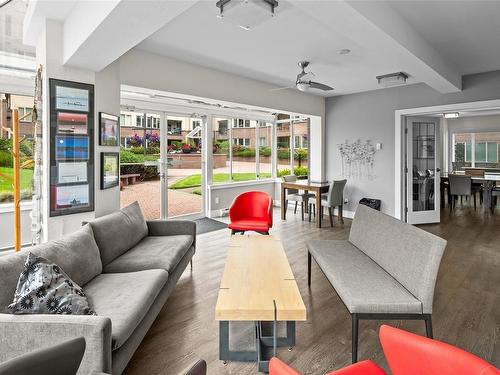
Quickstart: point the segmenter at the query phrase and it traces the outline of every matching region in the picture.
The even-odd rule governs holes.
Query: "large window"
[[[452,161],[454,170],[458,170],[464,167],[500,168],[499,157],[500,132],[478,132],[476,133],[457,133],[453,134],[453,156]]]
[[[19,122],[20,150],[20,160],[21,164],[20,177],[21,200],[30,200],[32,196],[33,162],[33,149],[34,127],[32,123],[32,119],[33,97],[9,94],[7,93],[0,93],[0,204],[5,203],[9,203],[13,201],[13,176],[14,176],[12,151],[13,145],[13,134],[12,111],[17,108],[19,115],[19,119],[24,118]]]
[[[229,119],[223,118],[214,118],[212,126],[213,136],[212,135],[213,149],[213,183],[216,184],[264,179],[272,177],[271,161],[272,159],[272,124],[255,120],[236,118]],[[228,130],[228,124],[232,125]]]

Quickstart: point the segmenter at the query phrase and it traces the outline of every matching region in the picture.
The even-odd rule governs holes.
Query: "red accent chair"
[[[500,375],[500,371],[492,365],[470,353],[448,344],[392,327],[386,325],[382,325],[379,332],[380,339],[386,359],[393,375]],[[366,360],[326,374],[327,375],[386,375],[383,370],[370,360]],[[292,369],[277,358],[272,358],[269,364],[269,375],[301,375],[300,373]]]
[[[408,332],[386,325],[382,325],[379,332],[380,340],[388,363],[393,375],[499,375],[500,373],[494,366],[470,353],[448,344]]]
[[[387,375],[384,371],[373,362],[369,360],[365,360],[348,366],[342,369],[330,372],[324,375]],[[301,374],[285,364],[280,360],[275,357],[270,360],[269,367],[269,375],[301,375]]]
[[[243,233],[246,231],[255,231],[264,234],[269,234],[269,230],[272,226],[272,208],[273,200],[267,193],[258,191],[250,191],[239,195],[233,202],[230,208],[229,213],[231,223],[227,226],[232,230],[232,235],[239,232]]]

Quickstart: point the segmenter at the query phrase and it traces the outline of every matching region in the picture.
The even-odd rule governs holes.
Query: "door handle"
[[[440,168],[436,168],[436,171],[439,172],[442,170]]]

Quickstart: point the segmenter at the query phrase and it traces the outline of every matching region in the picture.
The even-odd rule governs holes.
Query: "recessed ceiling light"
[[[341,55],[346,55],[350,53],[351,51],[352,50],[345,48],[347,49],[342,49],[337,52]]]
[[[448,119],[457,118],[459,117],[459,113],[458,112],[454,112],[452,113],[445,113],[443,114],[444,118]]]

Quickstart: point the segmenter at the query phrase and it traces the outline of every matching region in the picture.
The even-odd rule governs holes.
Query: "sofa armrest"
[[[189,235],[193,236],[193,245],[195,248],[196,242],[196,222],[187,220],[153,220],[147,221],[148,231],[148,236],[160,236],[183,235]]]
[[[0,363],[12,358],[71,339],[82,336],[86,339],[86,346],[85,353],[78,371],[78,375],[84,374],[86,375],[93,371],[99,371],[111,373],[111,321],[108,317],[73,315],[22,315],[0,314]]]

